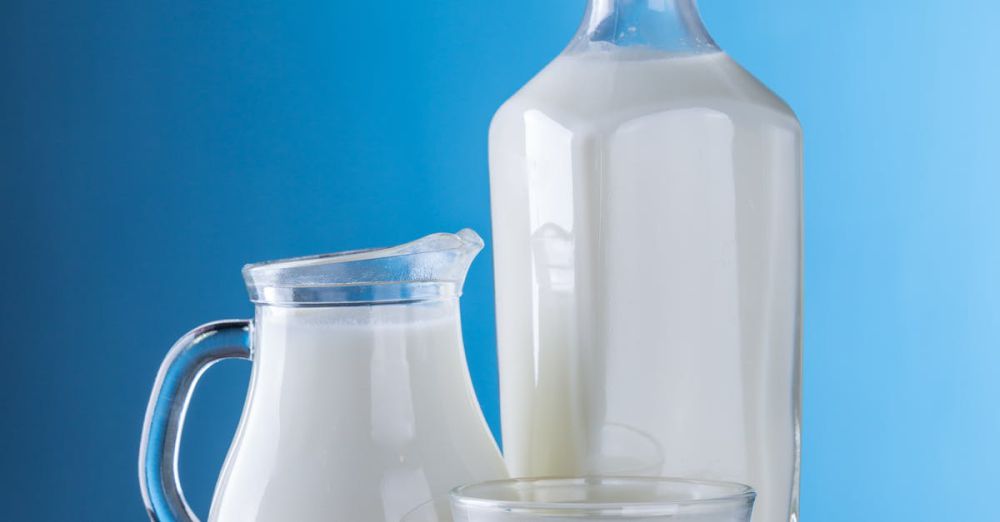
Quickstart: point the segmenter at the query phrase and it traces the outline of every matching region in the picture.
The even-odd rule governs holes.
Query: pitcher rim
[[[242,271],[251,301],[256,304],[287,306],[307,306],[400,303],[459,297],[469,266],[484,245],[482,238],[471,229],[464,229],[454,234],[446,233],[430,234],[413,241],[394,246],[351,250],[323,254],[303,256],[246,264]]]

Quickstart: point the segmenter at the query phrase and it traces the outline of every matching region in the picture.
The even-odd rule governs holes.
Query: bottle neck
[[[677,53],[692,53],[715,52],[718,48],[702,23],[695,0],[590,0],[584,19],[568,52],[578,52],[611,46]]]

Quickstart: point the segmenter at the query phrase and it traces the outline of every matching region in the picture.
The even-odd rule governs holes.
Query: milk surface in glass
[[[452,494],[452,521],[457,522],[625,522],[631,521],[654,522],[750,522],[755,496],[753,489],[741,484],[644,477],[543,478],[495,481],[457,488]]]
[[[500,108],[490,128],[490,166],[504,452],[512,476],[569,476],[593,473],[647,474],[739,481],[755,487],[759,494],[754,521],[781,522],[797,518],[799,377],[801,132],[796,118],[784,103],[722,52],[673,53],[595,43],[560,56]]]

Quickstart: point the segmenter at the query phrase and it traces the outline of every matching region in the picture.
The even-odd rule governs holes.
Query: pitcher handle
[[[226,359],[252,359],[252,320],[229,320],[209,323],[192,330],[175,343],[160,366],[146,411],[139,454],[139,478],[141,491],[148,514],[152,522],[194,522],[198,521],[184,497],[178,476],[178,453],[185,415],[195,385],[206,369],[217,362]]]

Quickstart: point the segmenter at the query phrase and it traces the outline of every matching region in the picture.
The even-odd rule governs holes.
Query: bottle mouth
[[[441,233],[429,235],[415,241],[392,247],[364,249],[270,261],[246,265],[242,270],[251,301],[257,304],[285,306],[315,306],[400,303],[459,297],[469,266],[484,244],[480,236],[469,228],[455,234]]]
[[[647,55],[657,54],[678,55],[717,52],[719,48],[712,39],[701,20],[695,0],[660,0],[656,2],[649,0],[632,1],[616,0],[590,0],[584,19],[576,35],[567,50],[569,54],[592,52],[609,52],[627,49],[631,51],[645,51]],[[638,53],[624,54],[635,59]]]

